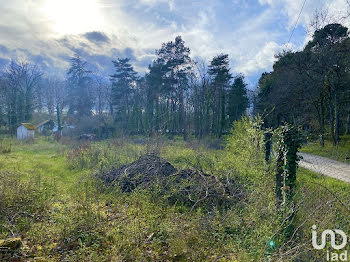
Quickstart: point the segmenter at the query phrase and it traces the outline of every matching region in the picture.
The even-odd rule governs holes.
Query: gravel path
[[[334,178],[350,183],[350,165],[345,163],[340,162],[327,158],[310,154],[304,153],[300,153],[298,154],[304,158],[300,161],[299,165],[302,167],[321,174]]]

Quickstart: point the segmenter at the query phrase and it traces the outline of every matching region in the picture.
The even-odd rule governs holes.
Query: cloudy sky
[[[154,50],[160,48],[162,42],[173,40],[177,35],[181,35],[191,49],[193,57],[208,61],[214,56],[221,53],[230,54],[232,73],[244,73],[247,77],[250,85],[254,85],[262,72],[271,70],[275,54],[285,48],[301,49],[308,39],[306,28],[316,9],[328,9],[331,16],[342,16],[347,7],[346,0],[306,0],[305,6],[290,43],[288,41],[304,0],[10,0],[0,0],[0,67],[4,67],[11,59],[24,59],[38,64],[47,74],[62,73],[69,66],[69,58],[77,51],[91,64],[93,70],[105,74],[112,73],[111,58],[122,57],[129,57],[138,72],[145,72],[149,63],[154,59]]]

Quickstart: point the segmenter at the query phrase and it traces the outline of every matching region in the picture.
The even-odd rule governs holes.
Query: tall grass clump
[[[101,171],[122,165],[134,161],[144,153],[144,146],[131,143],[120,142],[117,140],[106,140],[108,141],[101,142],[89,143],[91,142],[83,143],[75,147],[66,154],[67,159],[71,168],[76,169],[86,169],[97,170]]]
[[[5,139],[0,139],[0,154],[7,154],[12,152],[12,144],[8,141]]]
[[[183,141],[177,141],[175,142],[170,142],[160,150],[160,155],[176,167],[180,169],[190,168],[194,168],[208,173],[215,173],[221,152],[216,150],[209,149],[205,147],[201,146],[194,146]]]
[[[45,184],[41,182],[40,174],[34,174],[27,178],[26,175],[18,172],[0,171],[0,239],[11,237],[16,237],[20,236],[20,233],[28,231],[34,222],[38,221],[43,217],[49,206],[52,192]]]

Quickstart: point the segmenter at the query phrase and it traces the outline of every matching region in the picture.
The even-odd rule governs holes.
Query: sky
[[[297,19],[304,0],[10,0],[0,0],[0,67],[5,67],[13,59],[25,60],[37,64],[49,76],[58,74],[63,75],[69,66],[69,59],[77,52],[89,63],[92,70],[102,75],[108,75],[113,73],[112,59],[128,57],[137,71],[141,74],[147,72],[147,67],[155,57],[155,50],[160,48],[163,42],[174,40],[180,34],[191,51],[192,58],[209,62],[214,56],[222,53],[229,54],[232,74],[244,73],[249,85],[254,87],[262,72],[271,71],[277,53],[285,49],[300,50],[310,38],[308,27],[316,9],[327,9],[330,17],[341,17],[347,9],[346,0],[307,0],[299,20]],[[288,42],[295,25],[295,29],[290,42]]]

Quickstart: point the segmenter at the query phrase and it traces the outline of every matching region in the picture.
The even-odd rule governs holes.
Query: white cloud
[[[342,17],[346,14],[349,7],[346,0],[306,0],[304,8],[299,20],[297,24],[304,26],[306,29],[309,25],[312,18],[316,10],[328,10],[328,15],[334,20],[340,21]],[[304,1],[305,0],[258,0],[261,5],[268,5],[272,8],[277,8],[281,9],[283,13],[287,15],[289,19],[288,27],[290,28],[295,25],[297,19]],[[341,21],[348,25],[349,25],[349,21]]]
[[[214,56],[221,53],[226,53],[230,55],[232,67],[235,72],[242,72],[249,76],[253,76],[264,70],[270,70],[274,61],[274,54],[283,49],[283,44],[286,43],[300,11],[303,0],[257,0],[256,5],[250,7],[245,0],[220,0],[216,1],[208,0],[195,1],[177,0],[88,0],[98,3],[101,23],[96,30],[102,31],[109,37],[110,41],[102,47],[90,43],[83,36],[85,28],[70,28],[80,32],[66,36],[55,33],[54,26],[42,9],[49,0],[38,0],[34,1],[20,0],[0,0],[0,44],[19,50],[11,55],[22,54],[21,49],[26,49],[35,55],[45,54],[61,68],[68,64],[61,56],[71,55],[75,49],[80,48],[89,54],[111,56],[116,53],[111,48],[121,50],[132,49],[136,58],[135,65],[140,71],[144,71],[148,60],[154,59],[154,50],[160,48],[161,43],[172,40],[178,35],[182,35],[187,45],[191,48],[193,56],[203,58],[208,61]],[[299,24],[306,28],[316,8],[328,8],[332,15],[338,15],[346,10],[346,0],[307,0]],[[305,44],[306,34],[296,32],[292,41],[299,37],[298,48]],[[70,46],[58,40],[65,36]]]
[[[174,0],[139,0],[141,4],[143,4],[154,7],[154,6],[159,4],[162,3],[167,3],[171,12],[172,11],[175,9],[175,4]]]
[[[237,70],[247,75],[249,75],[253,72],[259,71],[261,70],[266,71],[270,71],[271,67],[275,60],[274,56],[277,52],[282,50],[282,47],[280,46],[275,42],[271,41],[272,42],[267,42],[264,46],[255,56],[251,58],[246,61],[241,61],[241,64]]]

